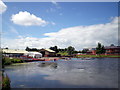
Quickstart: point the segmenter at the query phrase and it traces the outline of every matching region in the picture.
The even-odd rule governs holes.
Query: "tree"
[[[58,46],[53,46],[55,47],[51,47],[48,49],[54,50],[57,54],[59,51],[57,47]]]
[[[26,47],[26,49],[24,50],[29,51],[38,51],[40,50],[36,48],[32,48]]]
[[[40,51],[36,48],[32,48],[32,49],[29,50],[31,51]]]
[[[104,47],[103,45],[101,49],[103,50],[100,52],[105,53],[106,51]]]
[[[27,51],[30,51],[30,48],[28,47],[27,46],[25,50]]]
[[[113,44],[109,45],[112,46],[116,46]]]
[[[82,53],[85,53],[90,50],[88,49],[84,49],[83,48]]]
[[[7,49],[8,49],[8,47],[4,48]]]
[[[54,46],[54,50],[57,54],[59,52],[57,46]]]
[[[103,44],[102,46],[101,43],[98,43],[98,46],[96,48],[96,52],[97,54],[101,54],[105,53],[105,49]]]
[[[70,46],[67,48],[68,55],[72,55],[74,53],[75,49],[74,47]]]

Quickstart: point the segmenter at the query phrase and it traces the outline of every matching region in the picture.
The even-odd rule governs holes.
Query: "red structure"
[[[120,54],[120,46],[107,46],[105,47],[106,53],[107,54]]]
[[[120,54],[120,46],[105,46],[105,50],[106,50],[105,54]],[[87,54],[91,54],[95,55],[96,53],[96,48],[91,48],[87,50],[90,50],[85,53]]]
[[[90,54],[95,55],[96,53],[96,48],[91,48],[87,50],[90,50],[86,52],[86,54]]]

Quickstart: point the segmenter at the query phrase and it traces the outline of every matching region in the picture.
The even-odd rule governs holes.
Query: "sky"
[[[4,2],[0,1],[0,15],[2,18],[2,38],[1,47],[3,48],[7,47],[13,49],[25,49],[27,46],[31,48],[48,48],[52,46],[57,46],[60,48],[65,48],[69,46],[73,46],[76,50],[80,50],[87,47],[96,47],[98,42],[102,43],[103,45],[108,46],[111,44],[113,44],[117,45],[118,43],[118,3],[116,2],[54,2],[56,1],[48,2]]]

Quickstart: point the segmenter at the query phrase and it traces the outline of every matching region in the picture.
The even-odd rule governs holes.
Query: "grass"
[[[117,57],[120,57],[120,55],[77,55],[77,57],[102,57],[100,58],[105,57],[115,57],[113,58]]]
[[[76,57],[91,57],[95,58],[93,57],[97,58],[102,57],[100,58],[104,57],[103,58],[105,57],[108,58],[106,57],[111,58],[117,58],[115,57],[119,58],[120,56],[120,55],[102,55],[104,54],[100,55],[88,55],[84,54],[86,55],[76,55]],[[62,51],[57,54],[61,54],[61,56],[68,56],[68,52],[66,51]]]
[[[14,58],[6,57],[2,57],[2,65],[4,66],[5,65],[9,65],[13,63],[22,63],[24,61],[18,58]]]
[[[6,75],[2,75],[2,89],[10,89],[10,80],[8,76],[7,77],[7,73]]]
[[[68,55],[67,51],[62,51],[56,54],[61,54],[61,56],[67,56]]]

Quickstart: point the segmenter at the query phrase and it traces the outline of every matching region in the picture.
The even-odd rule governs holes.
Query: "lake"
[[[30,62],[22,64],[16,64],[8,66],[5,67],[4,72],[7,74],[11,81],[11,87],[14,88],[118,88],[118,58],[93,58],[89,60],[87,60],[79,58],[71,58],[70,60],[64,61],[66,60],[50,61],[42,61]]]

